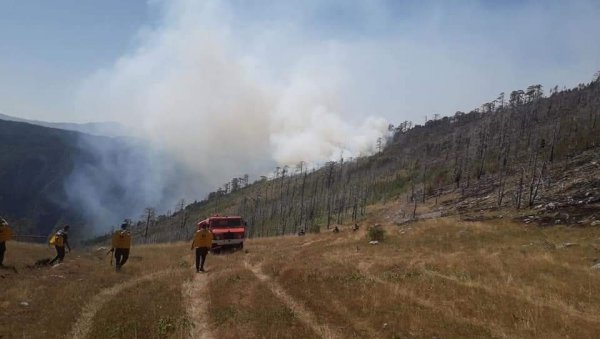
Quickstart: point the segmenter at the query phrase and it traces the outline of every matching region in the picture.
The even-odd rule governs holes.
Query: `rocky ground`
[[[496,177],[488,177],[472,183],[469,187],[461,191],[448,188],[443,195],[445,199],[438,205],[432,206],[430,213],[435,211],[443,215],[451,215],[458,214],[465,220],[483,220],[491,218],[512,218],[527,224],[531,223],[543,226],[561,225],[576,226],[600,226],[600,153],[596,150],[589,150],[567,161],[562,161],[548,165],[548,171],[540,187],[538,195],[531,207],[527,205],[528,190],[528,183],[525,184],[523,203],[520,209],[515,208],[514,199],[518,177],[515,176],[508,178],[502,206],[498,207],[498,181]]]

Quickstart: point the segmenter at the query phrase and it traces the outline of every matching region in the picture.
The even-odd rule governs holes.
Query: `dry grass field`
[[[482,222],[465,222],[450,218],[435,219],[399,226],[374,218],[366,221],[357,233],[343,226],[339,234],[326,232],[298,237],[265,238],[248,241],[244,251],[208,257],[206,274],[193,273],[191,253],[186,243],[134,247],[133,257],[120,274],[113,272],[102,252],[73,251],[61,266],[54,268],[28,269],[23,267],[34,259],[52,254],[49,248],[9,242],[8,263],[16,262],[19,274],[0,270],[0,338],[47,338],[80,337],[103,338],[306,338],[504,337],[591,338],[600,336],[600,271],[590,268],[600,256],[600,228],[541,227],[514,223],[504,219]],[[385,240],[377,245],[367,244],[365,225],[379,222],[386,231]],[[19,305],[26,300],[29,306]]]
[[[118,337],[126,338],[139,337],[164,337],[168,334],[187,333],[185,309],[181,302],[181,284],[192,276],[189,266],[190,259],[189,248],[183,244],[144,246],[136,246],[122,272],[115,273],[105,250],[93,250],[75,249],[66,255],[65,262],[55,267],[27,268],[37,260],[54,256],[54,249],[46,246],[9,242],[5,264],[17,266],[18,274],[8,270],[0,270],[0,338],[46,338],[91,337],[97,338]]]

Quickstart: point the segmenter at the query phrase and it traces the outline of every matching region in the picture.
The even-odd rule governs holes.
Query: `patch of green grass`
[[[372,226],[374,227],[369,227],[367,232],[367,236],[370,241],[377,241],[381,242],[384,240],[385,234],[385,230],[383,229],[384,228]]]
[[[396,282],[409,279],[413,279],[421,277],[422,273],[416,269],[403,267],[396,265],[382,272],[381,275],[383,279],[391,282]]]
[[[168,334],[169,334],[174,331],[176,327],[175,322],[173,318],[169,316],[167,316],[167,317],[159,319],[157,327],[157,331],[159,338],[166,338]]]

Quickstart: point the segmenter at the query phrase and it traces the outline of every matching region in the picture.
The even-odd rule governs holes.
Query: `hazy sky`
[[[493,97],[498,93],[540,82],[548,87],[556,84],[571,86],[590,79],[593,73],[600,68],[600,47],[595,36],[600,30],[600,1],[336,1],[234,1],[219,2],[212,1],[194,1],[216,7],[219,17],[195,19],[212,21],[210,29],[227,29],[228,48],[236,49],[239,57],[265,58],[255,65],[262,77],[270,77],[283,82],[299,63],[330,63],[343,69],[340,85],[353,94],[345,98],[354,115],[376,114],[396,123],[408,118],[420,122],[423,115],[435,113],[449,114],[459,109],[468,110]],[[17,116],[49,120],[104,120],[104,116],[82,114],[73,102],[83,82],[100,70],[111,67],[118,59],[139,47],[140,36],[172,20],[169,13],[179,3],[191,10],[202,7],[182,1],[163,1],[115,0],[91,1],[84,0],[28,1],[0,0],[0,112]]]
[[[82,0],[0,1],[0,113],[50,121],[117,121],[139,128],[152,142],[171,151],[206,177],[222,180],[237,171],[261,172],[268,163],[291,164],[302,160],[317,163],[345,156],[368,154],[388,125],[410,120],[421,124],[425,116],[453,114],[457,110],[467,111],[497,97],[499,92],[523,88],[539,82],[547,89],[555,85],[571,87],[590,80],[600,66],[600,47],[596,36],[600,29],[600,1],[441,1],[329,0],[284,1],[208,0],[90,1]],[[218,164],[212,167],[197,156],[218,158]],[[223,173],[224,163],[233,173]]]
[[[152,18],[144,1],[124,1],[114,0],[92,1],[67,0],[51,1],[40,0],[22,1],[0,0],[0,112],[17,116],[51,120],[68,120],[75,119],[72,105],[73,95],[82,81],[99,68],[108,66],[117,58],[131,48],[137,31],[145,25],[151,24]]]
[[[112,205],[96,206],[99,202],[122,203],[104,199],[102,182],[117,181],[130,192],[148,192],[142,196],[142,207],[157,201],[173,206],[160,183],[179,182],[163,170],[164,158],[152,154],[167,151],[171,160],[182,164],[194,177],[181,184],[190,188],[172,195],[195,200],[233,178],[247,173],[253,178],[271,172],[275,166],[293,165],[303,160],[310,165],[373,153],[378,137],[386,135],[388,123],[397,124],[407,119],[422,124],[425,116],[453,114],[456,110],[469,111],[505,92],[540,83],[547,89],[555,85],[571,87],[590,80],[600,68],[600,1],[508,1],[264,0],[0,0],[0,113],[48,121],[117,121],[132,127],[158,151],[142,155],[140,162],[125,153],[125,173],[109,159],[101,147],[96,151],[108,171],[74,172],[67,189],[88,215],[102,215]],[[116,217],[139,213],[139,206]],[[153,187],[154,194],[139,188]]]

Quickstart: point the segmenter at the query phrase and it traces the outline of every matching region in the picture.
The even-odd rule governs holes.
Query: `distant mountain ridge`
[[[113,137],[126,136],[128,135],[128,128],[117,122],[102,122],[80,123],[56,122],[50,122],[35,120],[24,119],[0,113],[0,120],[28,123],[31,124],[50,128],[54,128],[72,131],[101,136]]]
[[[69,212],[66,203],[67,198],[63,185],[63,180],[72,170],[74,166],[74,160],[80,152],[77,147],[78,137],[77,132],[44,127],[33,124],[13,121],[0,120],[0,214],[24,232],[30,234],[43,234],[62,220],[71,219],[77,219]]]
[[[14,226],[17,234],[47,235],[54,227],[66,223],[74,225],[73,233],[75,237],[83,236],[88,237],[99,230],[106,230],[150,205],[160,209],[171,208],[179,198],[187,198],[202,185],[201,181],[166,153],[153,147],[143,140],[127,137],[112,137],[93,135],[57,128],[61,124],[52,124],[48,127],[28,122],[0,120],[0,214]]]

